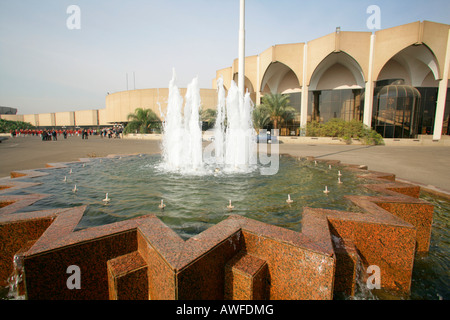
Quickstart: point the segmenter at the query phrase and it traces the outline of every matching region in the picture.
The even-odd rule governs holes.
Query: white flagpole
[[[245,92],[244,93],[245,85],[245,0],[240,0],[240,17],[239,40],[239,59],[238,82],[238,86],[240,91],[244,96]]]

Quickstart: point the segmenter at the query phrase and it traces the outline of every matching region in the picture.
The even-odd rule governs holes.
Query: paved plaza
[[[377,146],[343,145],[280,144],[280,152],[302,157],[311,156],[321,159],[339,160],[345,163],[367,165],[370,170],[392,173],[396,175],[397,179],[409,181],[427,186],[431,185],[446,191],[450,191],[449,181],[450,177],[450,146]],[[10,176],[10,171],[43,168],[47,163],[75,161],[80,158],[101,157],[111,154],[125,154],[144,153],[151,154],[160,153],[160,140],[137,140],[101,138],[97,136],[92,136],[85,140],[75,136],[70,137],[66,140],[61,137],[56,141],[43,141],[38,137],[31,137],[10,138],[0,144],[0,177]]]

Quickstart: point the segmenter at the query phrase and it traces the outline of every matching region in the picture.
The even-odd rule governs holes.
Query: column
[[[303,56],[303,69],[302,88],[301,109],[301,115],[300,122],[301,130],[302,128],[300,135],[305,137],[306,133],[307,118],[308,106],[308,99],[309,87],[307,84],[307,50],[308,46],[305,42]]]
[[[256,98],[255,105],[259,105],[261,102],[261,90],[260,73],[260,55],[258,55],[257,58],[257,75],[256,92]]]
[[[444,67],[442,78],[439,83],[439,87],[435,120],[433,138],[433,140],[440,140],[442,135],[443,124],[447,92],[450,63],[450,28],[448,32],[447,45]]]
[[[363,121],[366,126],[371,127],[372,117],[374,86],[374,82],[372,78],[373,76],[373,68],[374,50],[375,38],[376,38],[375,34],[371,34],[370,48],[369,67],[368,74],[366,84],[365,92],[364,107],[364,116]]]

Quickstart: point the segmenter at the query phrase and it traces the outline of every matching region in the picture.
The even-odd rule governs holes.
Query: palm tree
[[[258,106],[254,108],[252,115],[253,124],[255,129],[258,134],[261,128],[262,129],[268,125],[270,121],[270,116],[267,109],[262,105],[258,105]]]
[[[275,94],[267,94],[263,96],[262,101],[262,105],[267,111],[271,121],[273,122],[273,128],[278,130],[278,125],[282,120],[287,121],[291,120],[294,117],[295,109],[290,106],[289,96],[277,93]]]
[[[149,109],[137,108],[134,113],[130,113],[126,118],[130,121],[127,125],[125,129],[125,133],[137,132],[142,133],[148,133],[150,128],[160,128],[161,121],[154,111]]]

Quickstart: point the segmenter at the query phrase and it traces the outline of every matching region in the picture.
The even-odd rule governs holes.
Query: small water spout
[[[76,183],[74,187],[72,190],[73,193],[76,193],[78,191]]]
[[[338,184],[343,184],[343,182],[342,182],[340,177],[338,177]]]
[[[327,187],[328,186],[325,186],[325,190],[322,192],[325,194],[329,194],[330,192]]]
[[[67,182],[67,176],[65,176],[63,182]]]
[[[292,201],[289,193],[288,195],[288,199],[285,201],[289,204],[292,204],[293,203],[293,199]]]
[[[109,193],[106,193],[106,195],[105,199],[101,200],[105,203],[105,205],[109,203],[110,202]]]
[[[74,170],[70,169],[69,174],[72,174],[74,172],[72,171]]]
[[[164,209],[166,206],[164,203],[163,199],[161,199],[161,202],[159,206],[159,209],[164,210]]]
[[[233,204],[232,206],[232,202],[233,201],[229,200],[229,205],[227,207],[231,212],[234,208]]]
[[[342,176],[341,171],[338,171],[338,175],[339,177]]]

